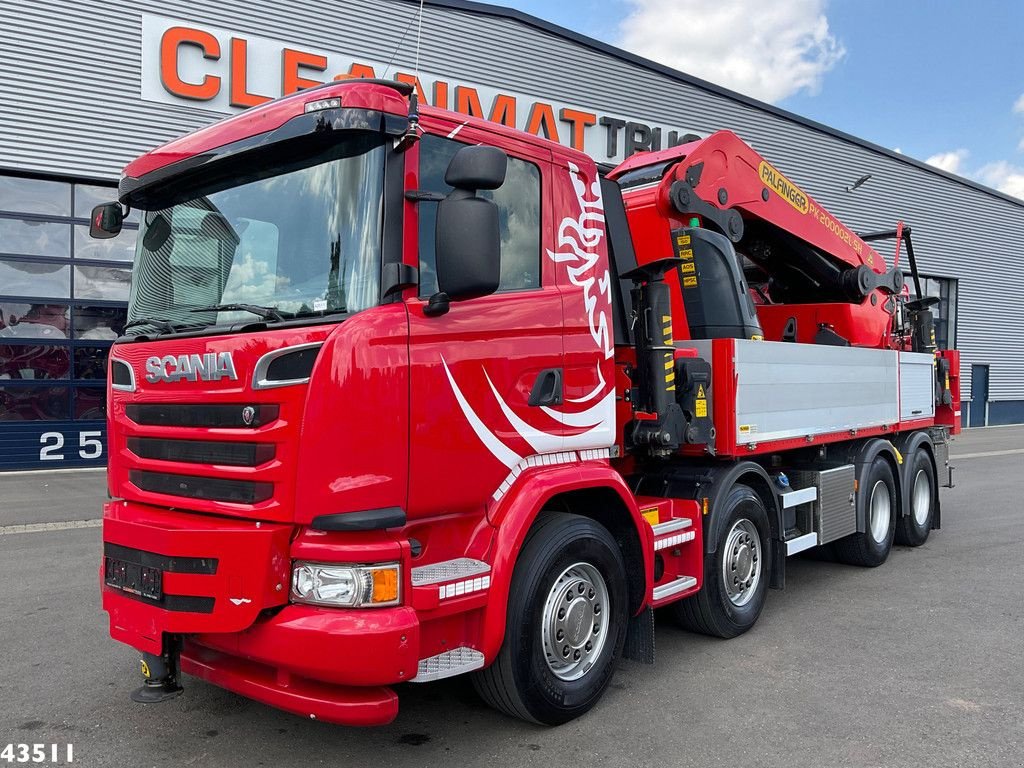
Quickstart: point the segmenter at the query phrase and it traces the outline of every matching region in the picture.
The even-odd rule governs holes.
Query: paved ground
[[[624,664],[597,710],[559,729],[543,729],[507,719],[482,706],[461,679],[401,689],[403,708],[392,726],[368,730],[336,728],[286,715],[193,680],[186,680],[185,696],[154,708],[130,703],[138,654],[109,640],[98,604],[96,577],[100,536],[97,528],[0,535],[0,745],[10,742],[74,744],[75,763],[84,766],[355,766],[504,765],[717,766],[1023,766],[1024,760],[1024,601],[1017,586],[1024,529],[1024,428],[969,432],[954,447],[953,456],[1006,451],[1015,452],[957,460],[957,488],[943,491],[943,528],[918,550],[898,548],[885,566],[870,571],[806,558],[790,561],[787,590],[770,593],[766,611],[752,632],[728,642],[685,633],[659,620],[657,665]],[[0,477],[0,525],[93,518],[105,492],[102,473]]]

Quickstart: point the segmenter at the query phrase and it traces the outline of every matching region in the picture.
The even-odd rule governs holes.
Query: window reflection
[[[130,262],[134,259],[137,230],[124,229],[117,237],[106,239],[94,239],[90,237],[88,228],[84,225],[74,225],[74,258],[80,259],[116,260]]]
[[[70,298],[70,267],[65,264],[36,261],[17,261],[0,259],[0,289],[4,294],[18,296],[33,296],[59,298]]]
[[[61,182],[22,178],[0,177],[0,211],[60,216],[71,216],[71,185]]]
[[[53,387],[21,386],[0,384],[0,421],[68,420],[69,416],[69,388],[65,386]]]
[[[75,265],[75,298],[81,298],[120,301],[128,301],[131,273],[129,269],[110,267],[88,266],[79,266]]]
[[[0,339],[10,338],[15,339],[49,339],[53,340],[68,338],[69,310],[66,305],[37,303],[10,303],[0,302]]]
[[[69,350],[66,346],[21,344],[23,345],[0,345],[0,380],[26,380],[68,379],[70,372],[70,359]]]
[[[123,332],[127,311],[125,307],[75,306],[72,313],[73,335],[75,339],[92,340],[114,340]]]
[[[109,347],[77,347],[74,351],[74,362],[75,368],[74,379],[93,379],[104,380],[106,376]]]
[[[104,420],[106,416],[106,408],[105,389],[96,387],[76,387],[74,391],[74,401],[73,408],[75,420]]]
[[[35,221],[16,219],[0,218],[0,252],[14,255],[70,258],[71,225],[62,223]]]

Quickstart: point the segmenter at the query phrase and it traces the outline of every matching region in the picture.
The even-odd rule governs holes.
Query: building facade
[[[121,169],[130,159],[175,136],[285,93],[338,77],[383,76],[415,81],[425,101],[509,124],[583,149],[603,163],[724,128],[732,129],[858,233],[893,228],[899,218],[911,225],[926,292],[939,297],[937,330],[940,343],[961,349],[965,425],[1024,423],[1024,345],[1014,328],[1024,297],[1024,262],[1017,256],[1024,229],[1024,203],[867,142],[508,9],[456,0],[428,0],[424,10],[419,66],[415,63],[417,3],[404,0],[280,4],[269,0],[127,0],[123,3],[9,0],[0,38],[0,469],[90,466],[105,462],[104,380],[107,351],[124,323],[137,220],[116,240],[89,240],[88,213],[96,202],[112,198]]]

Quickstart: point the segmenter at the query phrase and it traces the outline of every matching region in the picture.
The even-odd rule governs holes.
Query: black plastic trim
[[[311,525],[313,529],[324,531],[368,531],[402,527],[406,524],[406,514],[400,507],[390,507],[379,509],[335,514],[321,515],[314,518]]]
[[[219,562],[217,558],[203,558],[172,556],[168,556],[107,542],[104,545],[104,556],[137,564],[170,573],[216,575]]]
[[[172,496],[244,504],[254,504],[271,499],[274,487],[272,483],[179,474],[141,470],[131,470],[129,476],[131,483],[141,490]]]
[[[233,427],[250,429],[259,427],[278,419],[279,406],[275,404],[251,404],[254,411],[251,423],[244,422],[243,413],[248,403],[225,404],[175,403],[177,404],[153,403],[151,404],[130,404],[126,406],[127,418],[137,424],[149,426],[196,427]]]
[[[128,450],[141,458],[156,460],[211,465],[246,466],[252,467],[261,465],[275,458],[276,446],[272,443],[259,443],[173,439],[149,437],[128,437],[127,442]]]

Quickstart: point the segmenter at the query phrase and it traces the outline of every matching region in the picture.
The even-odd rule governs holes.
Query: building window
[[[116,188],[30,178],[0,176],[0,442],[10,448],[0,453],[0,468],[105,462],[105,448],[98,454],[79,450],[79,431],[94,440],[104,430],[106,365],[111,343],[120,335],[126,322],[127,300],[138,225],[137,213],[130,214],[119,237],[107,240],[93,240],[87,236],[92,206],[116,198]],[[6,431],[17,438],[2,443]]]
[[[492,191],[479,191],[478,196],[492,200],[498,206],[501,243],[501,275],[498,291],[534,289],[540,287],[540,213],[541,195],[540,172],[535,164],[509,156],[505,182],[499,189]],[[445,172],[453,156],[464,144],[437,136],[425,135],[420,142],[420,162],[418,188],[423,191],[447,194],[453,189],[444,183]],[[438,290],[435,266],[435,242],[436,206],[421,201],[419,210],[420,297],[431,296]]]
[[[941,277],[922,276],[920,277],[922,294],[926,296],[938,298],[939,302],[930,308],[935,319],[934,326],[937,346],[941,349],[954,349],[956,345],[957,282],[953,279]],[[912,275],[906,274],[906,281],[913,299],[915,289]]]

